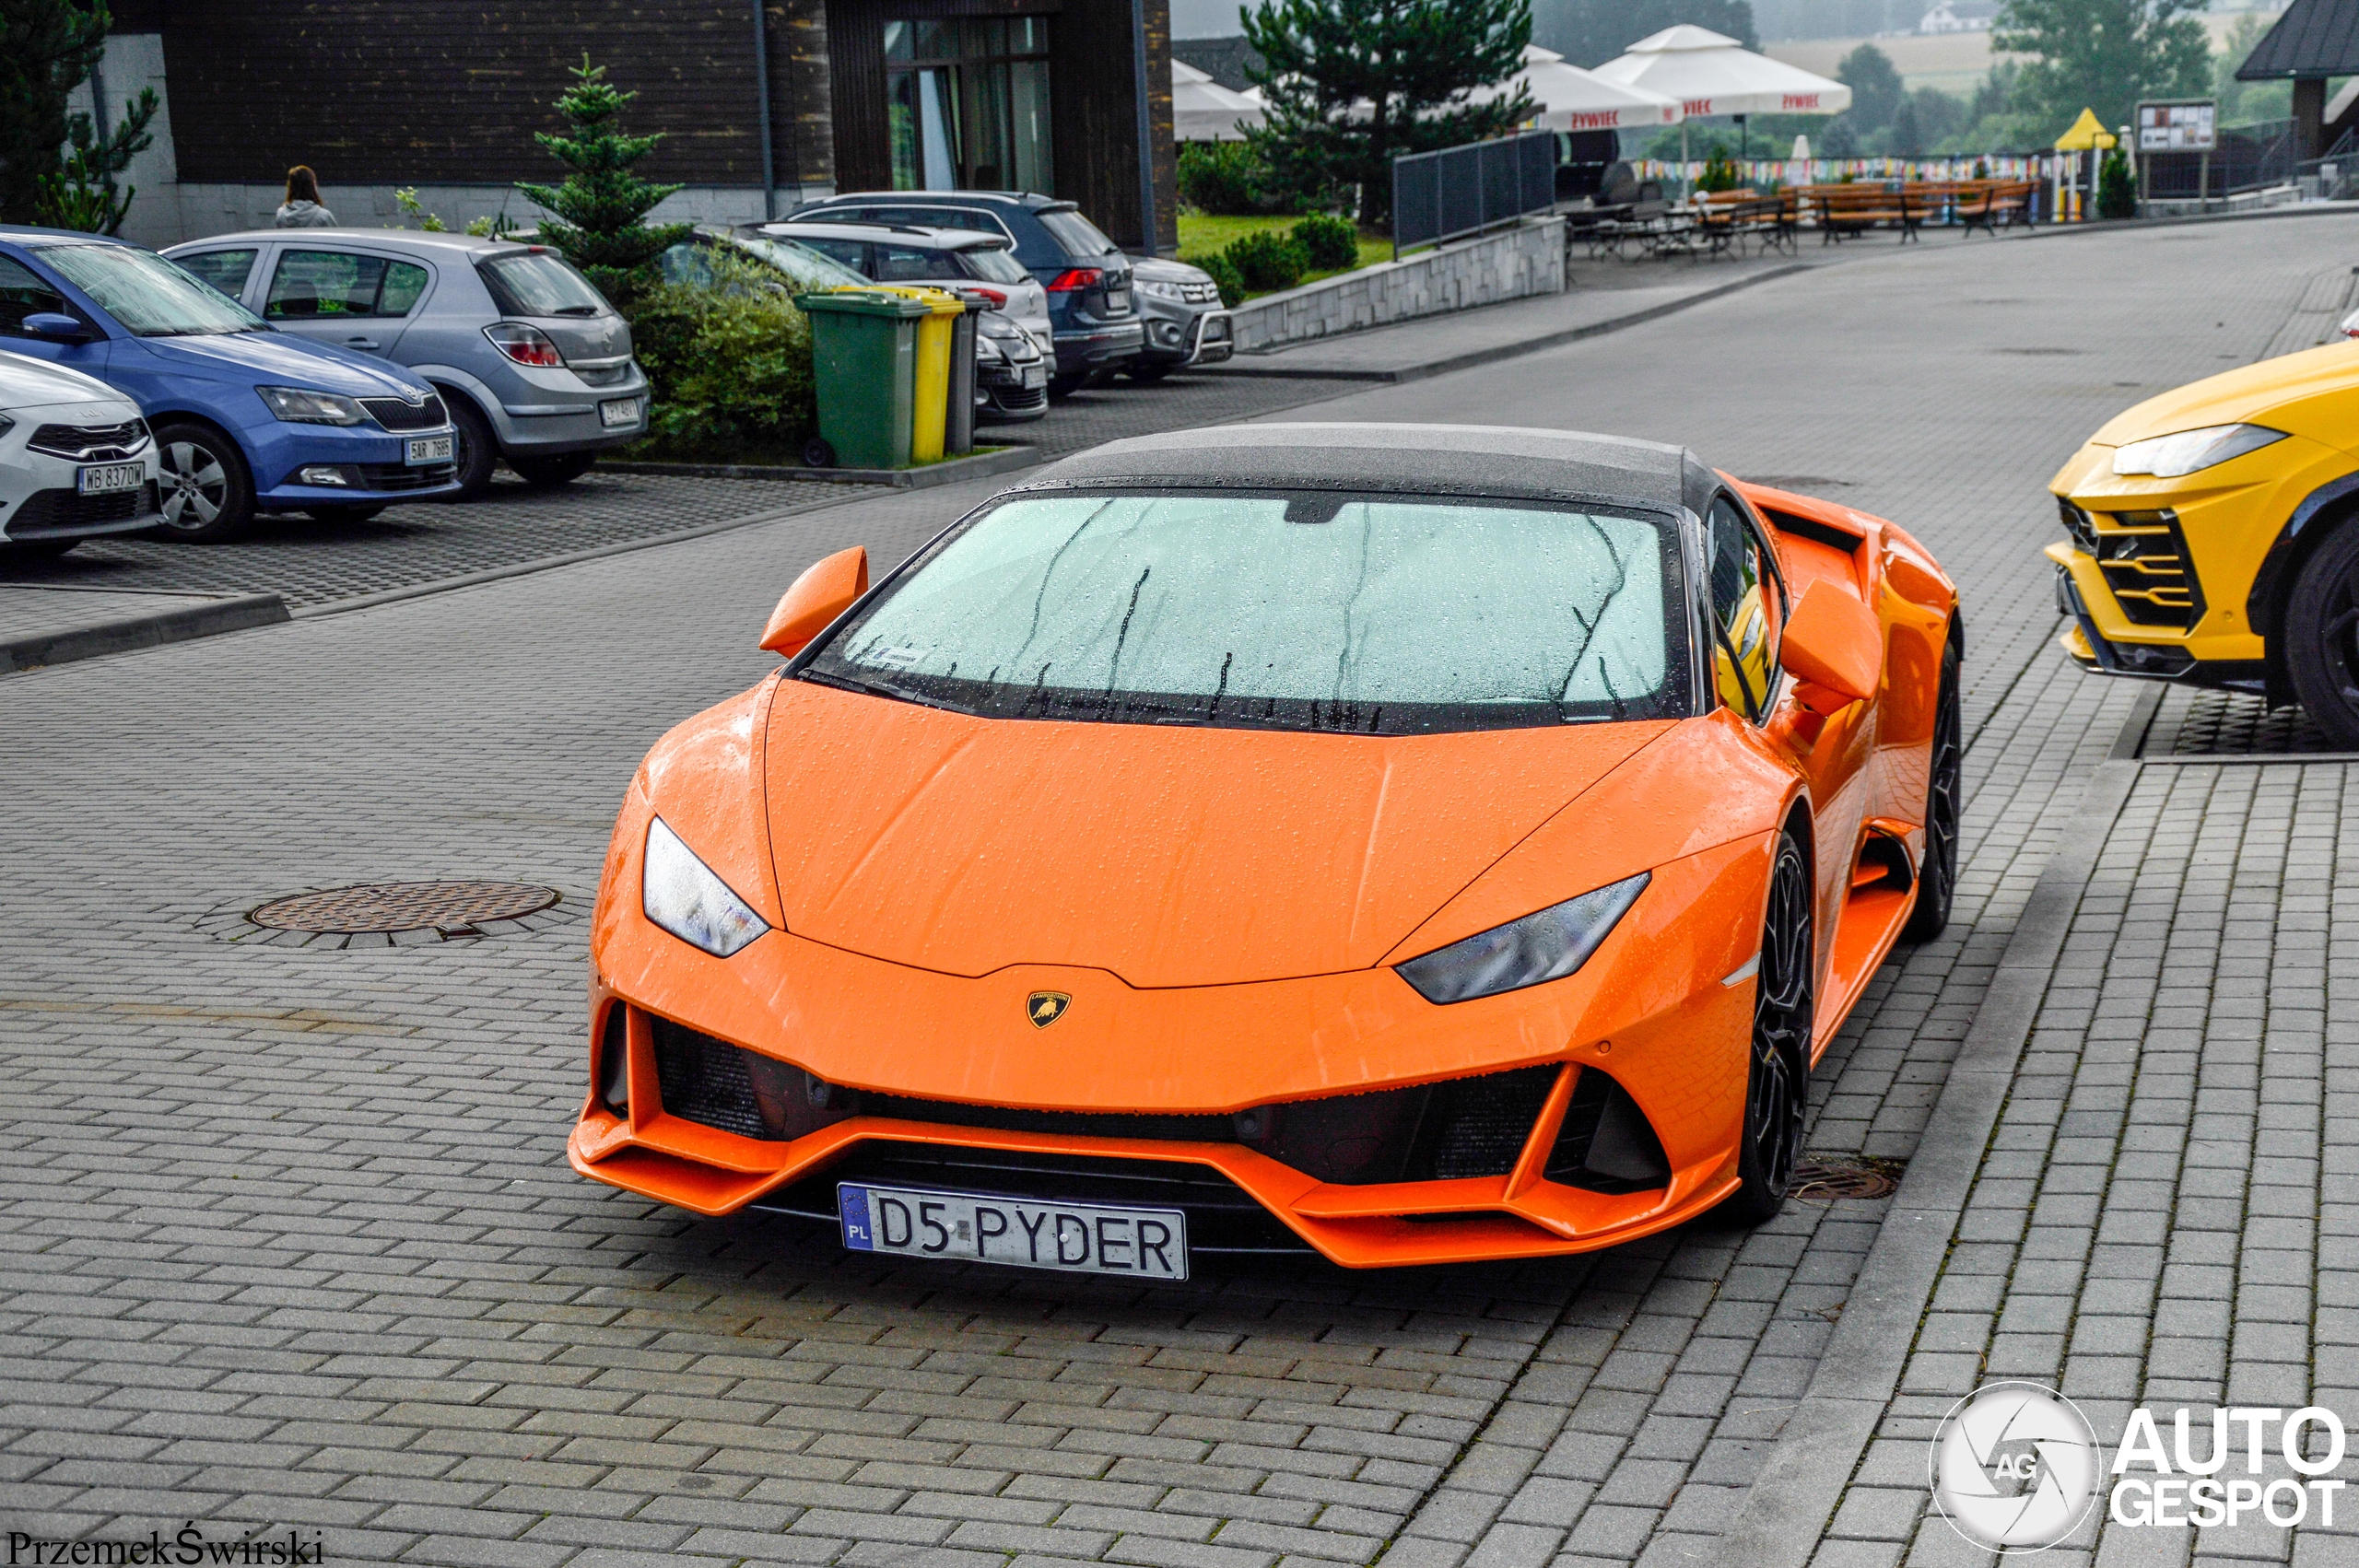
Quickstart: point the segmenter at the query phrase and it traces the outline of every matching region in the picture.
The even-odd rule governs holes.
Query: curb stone
[[[1799,262],[1625,315],[1550,333],[1520,342],[1485,348],[1390,369],[1304,369],[1243,365],[1234,359],[1211,369],[1213,374],[1227,377],[1333,380],[1379,384],[1400,384],[1532,354],[1647,322],[1760,284],[1831,263],[1803,263]],[[1278,350],[1267,357],[1277,358],[1286,350]],[[1385,331],[1385,327],[1360,329],[1368,332]],[[1412,325],[1414,322],[1387,324]]]
[[[2097,766],[2057,851],[2043,868],[2001,958],[1901,1184],[1809,1386],[1720,1542],[1719,1560],[1731,1568],[1807,1568],[1902,1376],[1956,1225],[2077,909],[2107,838],[2140,773],[2138,748],[2162,699],[2162,688],[2150,685],[2134,703],[2107,760]]]
[[[289,620],[291,616],[283,598],[273,592],[220,598],[207,603],[157,612],[82,626],[34,634],[0,643],[0,673],[21,671],[151,647]]]
[[[600,462],[599,468],[616,473],[746,480],[799,481],[875,486],[904,489],[928,488],[1031,466],[1043,461],[1036,448],[1016,443],[916,468],[905,469],[820,468],[767,465],[619,461]]]

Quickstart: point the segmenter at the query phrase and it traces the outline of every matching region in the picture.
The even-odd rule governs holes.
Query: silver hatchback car
[[[591,283],[557,252],[543,247],[456,234],[353,228],[264,229],[222,235],[174,247],[163,253],[287,332],[393,359],[441,392],[456,430],[460,495],[481,495],[500,459],[534,486],[562,486],[587,471],[600,451],[636,439],[647,430],[649,384],[634,359],[628,325]]]

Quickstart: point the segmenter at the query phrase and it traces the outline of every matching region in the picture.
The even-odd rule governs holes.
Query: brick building
[[[630,130],[666,136],[640,169],[651,178],[687,187],[658,209],[661,216],[754,219],[840,188],[1026,188],[1073,199],[1121,243],[1140,246],[1150,185],[1157,249],[1176,240],[1168,0],[524,0],[496,6],[480,0],[117,0],[107,57],[78,101],[108,122],[144,86],[165,100],[156,146],[132,170],[136,197],[124,234],[154,245],[268,222],[292,162],[318,170],[328,205],[347,224],[397,222],[394,190],[407,186],[451,226],[499,210],[528,225],[538,212],[511,189],[519,179],[555,184],[564,170],[533,138],[561,124],[551,105],[585,52],[638,99],[626,117]]]

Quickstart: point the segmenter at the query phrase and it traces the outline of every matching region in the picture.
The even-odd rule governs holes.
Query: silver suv
[[[499,459],[535,486],[563,485],[587,471],[600,451],[633,440],[646,431],[650,386],[634,359],[628,325],[589,281],[556,252],[538,246],[452,234],[348,228],[230,233],[174,247],[163,253],[287,332],[392,359],[440,390],[456,429],[459,494],[473,497],[487,488]]]

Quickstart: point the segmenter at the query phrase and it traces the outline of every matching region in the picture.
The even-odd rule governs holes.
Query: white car
[[[863,223],[792,220],[759,226],[758,234],[794,240],[828,257],[875,284],[919,285],[988,294],[1002,311],[1034,336],[1045,354],[1054,355],[1055,346],[1046,288],[1012,253],[1012,242],[1003,235],[965,230]]]
[[[136,404],[93,377],[24,356],[0,352],[0,561],[53,557],[72,549],[83,537],[150,528],[158,522],[158,451]]]

